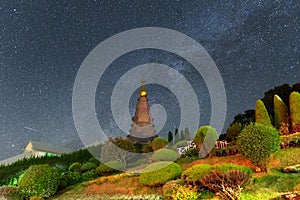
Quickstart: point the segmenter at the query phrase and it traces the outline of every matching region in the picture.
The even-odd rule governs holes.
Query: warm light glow
[[[145,91],[141,91],[140,94],[140,96],[146,96],[147,94],[147,92]]]

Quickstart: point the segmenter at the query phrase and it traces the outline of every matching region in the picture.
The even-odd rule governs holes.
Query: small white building
[[[46,155],[46,154],[59,155],[70,153],[72,152],[72,150],[68,148],[54,145],[51,145],[39,142],[31,141],[26,145],[26,146],[23,153],[20,154],[4,160],[0,161],[0,165],[8,165],[13,163],[24,158],[37,157],[42,157]]]

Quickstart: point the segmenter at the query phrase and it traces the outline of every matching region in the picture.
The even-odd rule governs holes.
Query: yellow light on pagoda
[[[147,94],[147,92],[145,91],[141,91],[140,94],[140,96],[146,96]]]

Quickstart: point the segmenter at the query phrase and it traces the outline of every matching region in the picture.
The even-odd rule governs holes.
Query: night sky
[[[87,55],[99,44],[106,39],[116,34],[130,29],[142,27],[160,27],[176,30],[192,38],[202,45],[215,62],[223,78],[227,97],[227,106],[226,121],[223,132],[235,116],[245,110],[254,108],[256,100],[263,97],[265,91],[285,83],[292,85],[300,81],[300,4],[299,0],[275,1],[204,1],[164,0],[156,1],[136,0],[120,1],[105,0],[83,1],[13,0],[1,0],[0,7],[0,132],[0,160],[20,153],[29,140],[33,140],[53,144],[66,146],[75,149],[82,146],[73,122],[72,111],[72,91],[77,72]],[[198,96],[201,111],[200,126],[209,123],[210,105],[209,94],[201,76],[194,74],[192,68],[187,61],[171,53],[153,49],[146,49],[131,52],[118,58],[110,67],[99,82],[96,98],[97,115],[101,125],[113,136],[120,134],[113,120],[108,102],[114,85],[125,72],[135,66],[151,62],[166,64],[180,72],[190,81]],[[167,111],[168,117],[167,122],[161,134],[163,135],[179,124],[178,100],[167,88],[154,84],[146,85],[149,95],[150,104],[161,104]],[[136,90],[131,97],[130,106],[132,116],[138,94]],[[131,77],[137,79],[142,77]]]

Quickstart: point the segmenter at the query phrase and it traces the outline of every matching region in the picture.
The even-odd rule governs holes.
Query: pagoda
[[[139,96],[138,101],[136,107],[135,114],[132,118],[133,124],[132,122],[131,128],[129,132],[128,138],[134,142],[140,143],[143,144],[148,143],[148,142],[153,140],[157,136],[156,132],[154,128],[153,119],[150,114],[150,107],[148,102],[147,93],[145,85],[145,81],[143,77],[142,78],[142,85],[140,88]]]

